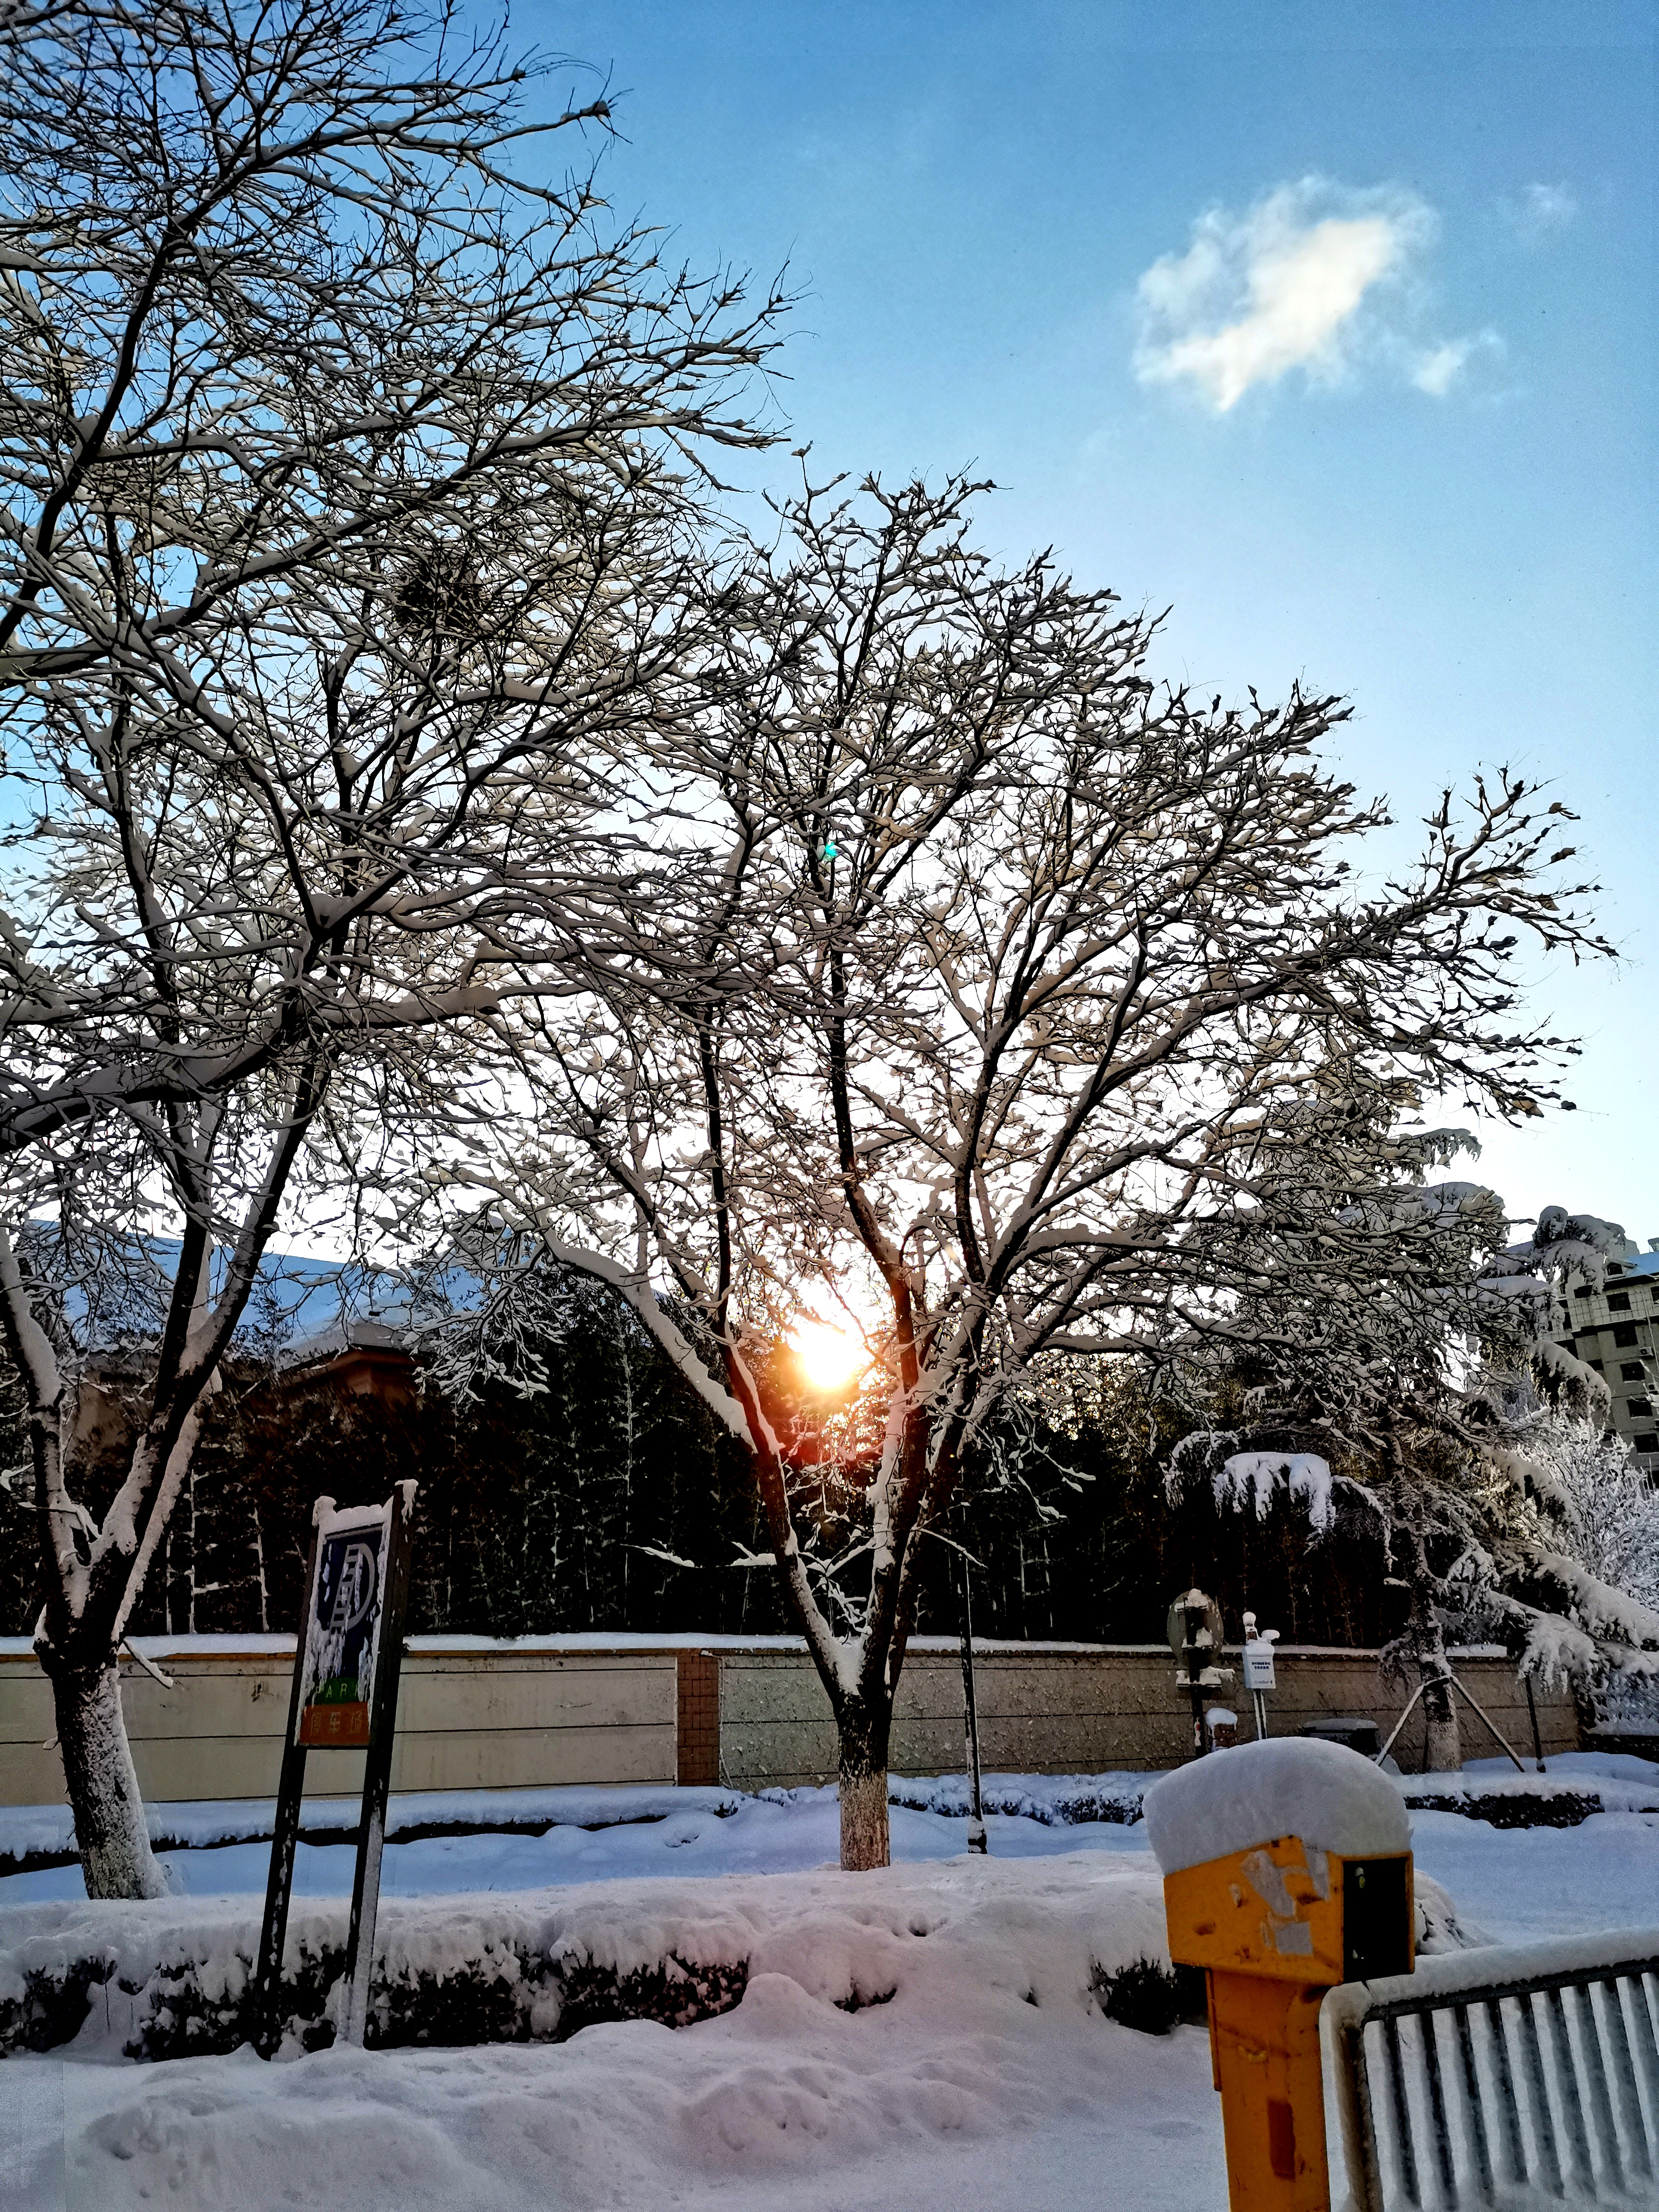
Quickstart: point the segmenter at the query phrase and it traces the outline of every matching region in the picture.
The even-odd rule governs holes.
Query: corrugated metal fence
[[[1495,2212],[1553,2203],[1656,2207],[1659,2193],[1659,1927],[1624,1933],[1421,1960],[1414,1974],[1344,1985],[1326,1997],[1321,2020],[1328,2079],[1335,2082],[1349,2185],[1358,2212],[1394,2212],[1396,2207]]]

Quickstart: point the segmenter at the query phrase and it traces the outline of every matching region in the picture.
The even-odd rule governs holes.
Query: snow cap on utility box
[[[1147,1790],[1144,1802],[1147,1841],[1166,1875],[1291,1834],[1321,1850],[1349,1858],[1400,1852],[1408,1848],[1411,1832],[1403,1798],[1393,1782],[1366,1758],[1337,1743],[1288,1737],[1252,1743],[1204,1758],[1161,1778]]]

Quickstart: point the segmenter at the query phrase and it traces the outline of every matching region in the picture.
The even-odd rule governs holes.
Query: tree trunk
[[[862,1701],[844,1706],[838,1717],[840,1784],[841,1864],[844,1871],[865,1871],[890,1863],[888,1796],[888,1748],[891,1714],[890,1698],[879,1713]]]
[[[1458,1711],[1449,1680],[1451,1670],[1444,1644],[1441,1615],[1436,1603],[1436,1580],[1430,1565],[1422,1499],[1413,1498],[1408,1528],[1407,1582],[1412,1594],[1407,1638],[1417,1661],[1425,1723],[1425,1771],[1460,1771],[1462,1763]]]
[[[1426,1723],[1425,1770],[1433,1772],[1454,1772],[1462,1768],[1459,1716],[1454,1695],[1446,1676],[1447,1664],[1442,1653],[1437,1664],[1426,1654],[1420,1662],[1426,1686],[1423,1699]]]
[[[137,1778],[122,1717],[118,1667],[112,1656],[103,1665],[58,1668],[48,1664],[64,1767],[75,1820],[87,1894],[90,1898],[157,1898],[167,1893],[165,1876],[151,1850]]]

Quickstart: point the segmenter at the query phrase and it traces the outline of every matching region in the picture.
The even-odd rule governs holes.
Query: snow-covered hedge
[[[814,1998],[851,2012],[881,2004],[955,1955],[976,1980],[1033,2004],[1077,2002],[1123,2025],[1158,2033],[1201,2008],[1201,1991],[1176,1976],[1168,1956],[1161,1881],[1151,1866],[1082,1853],[1045,1861],[949,1861],[849,1878],[838,1873],[607,1881],[573,1889],[383,1901],[368,2041],[380,2047],[563,2040],[602,2021],[646,2020],[678,2028],[732,2009],[757,1976],[786,1974]],[[86,2054],[153,2059],[223,2053],[248,2039],[258,1908],[255,1899],[167,1899],[141,1904],[55,1903],[15,1908],[0,1946],[0,2051],[44,2050],[73,2043]],[[295,2056],[333,2040],[346,1929],[345,1905],[296,1903],[284,1965],[285,2053]],[[1428,1949],[1460,1948],[1468,1941],[1443,1891],[1419,1881],[1419,1939]]]
[[[383,1908],[368,2044],[381,2048],[564,2039],[598,2021],[650,2019],[675,2028],[723,2012],[740,2002],[749,1974],[746,1957],[699,1928],[708,1957],[681,1956],[671,1934],[642,1944],[656,1956],[620,1955],[615,1946],[560,1929],[561,1916],[534,1898],[484,1906],[482,1900]],[[0,1955],[0,2051],[42,2051],[83,2039],[151,2061],[228,2052],[252,2039],[254,1962],[258,1929],[241,1901],[116,1909],[138,1922],[129,1936],[97,1908],[33,1907],[33,1915],[70,1914],[62,1929],[40,1928]],[[283,2005],[284,2043],[290,2051],[313,2051],[334,2041],[346,1938],[345,1911],[332,1905],[295,1911],[285,1953]]]
[[[1139,1771],[1063,1776],[990,1773],[981,1778],[981,1803],[984,1813],[1032,1819],[1045,1826],[1070,1826],[1094,1822],[1130,1826],[1141,1820],[1143,1792],[1156,1777]],[[889,1802],[948,1817],[965,1817],[969,1809],[968,1784],[964,1775],[951,1774],[936,1778],[889,1776]]]

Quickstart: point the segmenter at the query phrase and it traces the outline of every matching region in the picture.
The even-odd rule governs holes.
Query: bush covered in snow
[[[836,1873],[599,1881],[585,1887],[385,1900],[379,1922],[368,2045],[382,2049],[562,2042],[605,2022],[648,2021],[678,2029],[732,2011],[757,1977],[787,1974],[815,2000],[851,2014],[963,1982],[1038,2007],[1067,2004],[1152,2034],[1203,2013],[1201,1982],[1170,1966],[1161,1881],[1148,1858],[1077,1853],[1045,1860],[943,1860],[848,1881]],[[227,2054],[250,2039],[258,1901],[247,1898],[39,1904],[12,1908],[0,1948],[0,2054],[76,2047],[77,2056],[155,2060]],[[295,1904],[285,1955],[283,2057],[296,2057],[333,2043],[347,1930],[344,1900]],[[1419,1881],[1419,1942],[1424,1948],[1460,1948],[1469,1941],[1446,1893],[1427,1879]]]
[[[482,1939],[470,1953],[445,1943],[435,1920],[384,1961],[374,1989],[364,2042],[370,2049],[563,2040],[600,2022],[648,2019],[674,2029],[728,2010],[740,2001],[749,1976],[746,1959],[697,1961],[668,1950],[659,1960],[625,1968],[574,1948],[555,1952],[515,1927]],[[254,2039],[253,1956],[257,1929],[209,1922],[158,1945],[155,1959],[124,1966],[111,1954],[83,1953],[24,1969],[15,1994],[0,1995],[0,2053],[56,2049],[101,2026],[127,2057],[151,2061],[228,2053]],[[335,2041],[346,1933],[342,1917],[335,1927],[307,1929],[289,1951],[282,1999],[283,2037],[289,2051],[324,2049]]]

